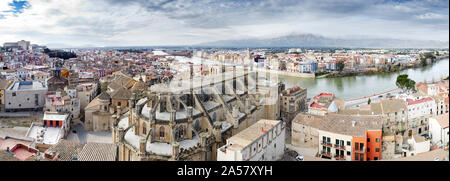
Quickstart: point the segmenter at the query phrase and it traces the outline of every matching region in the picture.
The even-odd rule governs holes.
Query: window
[[[146,124],[144,122],[143,127],[143,134],[146,134]]]
[[[331,143],[331,139],[328,137],[327,139],[327,143]]]
[[[370,138],[367,138],[367,142],[370,142]]]
[[[355,153],[355,160],[358,161],[359,159],[359,153]]]
[[[359,144],[357,143],[355,143],[355,150],[359,150]]]
[[[360,161],[364,161],[364,154],[360,154]]]
[[[327,142],[326,141],[326,137],[324,135],[322,141],[323,139],[323,143]]]
[[[376,148],[376,152],[380,152],[380,149],[378,148]]]
[[[164,127],[160,127],[160,138],[163,138],[165,135],[164,136],[165,132]]]
[[[364,150],[364,143],[360,143],[360,150]]]
[[[339,145],[339,141],[340,140],[336,139],[336,145]]]
[[[379,138],[376,138],[376,142],[379,142]]]
[[[14,92],[13,91],[12,96],[16,96],[16,93]]]
[[[367,152],[370,152],[370,148],[367,148]]]
[[[378,160],[378,157],[374,157],[374,160]]]
[[[347,151],[347,156],[350,156],[351,154],[351,152],[349,151]]]
[[[118,105],[120,108],[121,106],[121,102],[119,100]]]
[[[347,146],[350,146],[351,144],[351,142],[349,141],[347,141]]]

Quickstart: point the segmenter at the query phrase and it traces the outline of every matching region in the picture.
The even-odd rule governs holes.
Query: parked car
[[[296,155],[296,160],[299,161],[304,161],[304,159],[302,155],[298,155],[297,157]]]

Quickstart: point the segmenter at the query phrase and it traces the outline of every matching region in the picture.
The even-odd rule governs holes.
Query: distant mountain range
[[[310,34],[294,34],[292,35],[283,36],[275,38],[257,39],[228,40],[218,41],[199,44],[197,46],[231,47],[337,47],[360,48],[449,48],[449,41],[426,40],[407,40],[383,38],[353,38],[349,39],[339,38],[330,38],[318,35]]]

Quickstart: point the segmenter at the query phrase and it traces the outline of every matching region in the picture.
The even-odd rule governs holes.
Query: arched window
[[[145,136],[147,134],[146,129],[146,123],[143,123],[142,128],[143,131],[142,131]]]
[[[160,129],[160,138],[164,138],[165,131],[164,127],[161,126]]]
[[[118,105],[119,106],[121,107],[121,102],[119,100]]]

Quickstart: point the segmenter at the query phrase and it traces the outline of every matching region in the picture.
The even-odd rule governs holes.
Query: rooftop
[[[47,89],[47,88],[45,84],[38,81],[20,81],[22,82],[16,81],[8,87],[8,90],[18,91],[25,90],[40,90]]]
[[[447,113],[445,114],[439,115],[434,118],[438,121],[438,122],[442,128],[448,128],[449,126],[449,113]]]
[[[437,150],[432,150],[432,151],[420,153],[414,156],[404,157],[399,158],[385,161],[448,161],[449,159],[449,152],[442,149],[435,149]]]
[[[303,113],[296,116],[293,121],[298,123],[316,128],[320,130],[325,131],[351,136],[364,137],[366,136],[366,131],[371,130],[381,130],[382,126],[381,118],[379,116],[367,115],[350,115],[334,114],[330,114],[326,116],[313,115],[309,114],[303,114]]]
[[[246,147],[257,139],[262,136],[268,131],[281,122],[276,120],[270,120],[262,119],[235,135],[228,139],[228,141],[232,143],[232,147],[229,148],[244,148]]]

